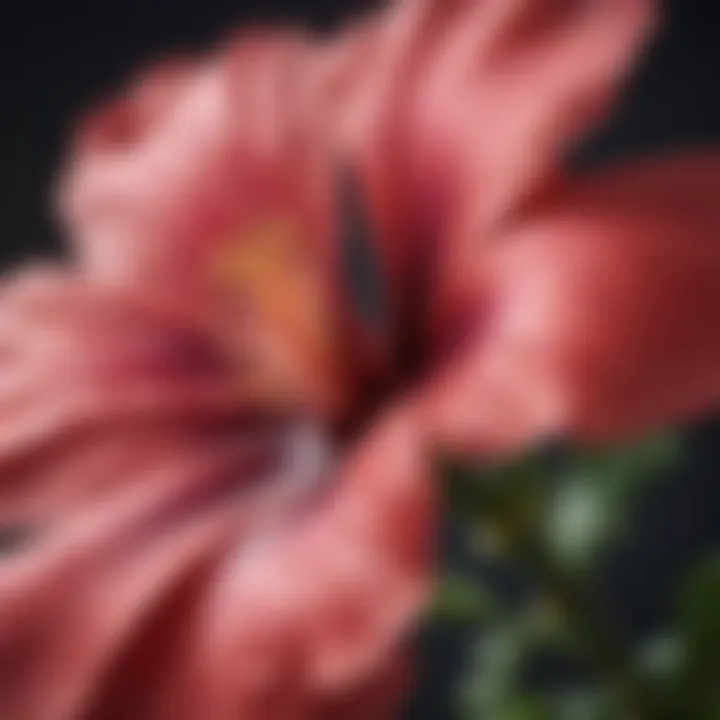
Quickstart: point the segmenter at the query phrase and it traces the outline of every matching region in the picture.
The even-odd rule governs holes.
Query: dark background
[[[59,161],[63,141],[81,111],[143,64],[171,50],[205,46],[220,33],[251,19],[288,19],[327,29],[371,3],[360,0],[137,0],[67,2],[30,0],[6,4],[0,26],[0,73],[2,108],[0,119],[0,262],[7,265],[33,254],[58,250],[59,238],[48,209],[49,189]],[[667,4],[667,29],[635,79],[618,111],[585,149],[584,158],[592,163],[620,155],[702,144],[720,145],[720,6],[716,0],[680,0]],[[708,425],[689,431],[691,451],[682,469],[661,484],[639,513],[633,537],[605,563],[597,579],[620,626],[629,634],[644,635],[659,625],[668,612],[676,581],[702,550],[720,543],[719,426]],[[447,683],[460,657],[462,638],[440,635],[426,642],[426,677],[413,718],[446,718]]]

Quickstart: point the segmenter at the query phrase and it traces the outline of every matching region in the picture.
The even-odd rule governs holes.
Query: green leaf
[[[532,639],[521,625],[515,623],[496,625],[481,638],[476,645],[470,669],[464,684],[464,704],[469,717],[493,717],[520,695],[521,690],[520,686],[522,663],[528,652]]]
[[[612,498],[598,482],[588,476],[566,481],[559,487],[548,505],[546,522],[547,526],[546,535],[551,552],[563,564],[569,566],[579,566],[592,559],[597,551],[609,537],[619,521],[617,508]]]
[[[711,556],[701,563],[690,575],[683,586],[680,598],[680,630],[685,649],[684,660],[679,683],[679,701],[688,718],[713,719],[720,717],[720,687],[717,682],[720,677],[720,553]]]
[[[681,639],[675,635],[665,634],[652,638],[641,645],[637,653],[637,665],[645,677],[666,687],[676,682],[679,673],[685,662],[685,648]]]
[[[517,537],[527,535],[533,531],[541,514],[539,510],[544,504],[551,485],[548,481],[550,477],[540,458],[533,455],[524,455],[509,461],[481,468],[465,463],[446,463],[443,467],[443,488],[446,506],[457,516],[466,521],[472,535],[484,551],[494,555],[511,553]]]
[[[512,501],[523,503],[525,498],[544,492],[550,469],[540,456],[534,453],[527,453],[511,459],[483,466],[465,462],[445,462],[441,464],[441,472],[445,484],[450,486],[449,498],[451,508],[456,508],[463,514],[468,510],[475,510],[484,515],[491,514],[498,508],[507,509]]]
[[[608,692],[598,688],[576,689],[555,695],[551,702],[553,720],[617,720],[622,716]]]
[[[639,676],[643,679],[648,690],[652,691],[655,698],[656,707],[664,709],[667,718],[678,716],[690,719],[692,715],[683,696],[687,693],[683,687],[684,681],[683,675],[686,667],[686,648],[681,638],[673,634],[664,634],[644,642],[637,650],[635,661]]]
[[[539,698],[535,697],[524,697],[520,696],[510,700],[504,705],[496,709],[490,717],[494,720],[553,720],[554,718],[546,702]]]
[[[483,586],[482,581],[460,576],[449,576],[442,583],[435,603],[433,614],[439,621],[476,625],[490,621],[498,617],[501,612],[497,600],[487,587]]]
[[[550,549],[558,560],[566,566],[577,568],[591,563],[602,548],[622,534],[633,502],[646,482],[678,457],[679,444],[675,435],[659,435],[640,442],[607,448],[573,452],[566,462],[564,474],[547,503],[545,522],[545,532]]]
[[[476,538],[493,538],[491,544],[528,565],[541,585],[558,583],[557,577],[575,579],[574,569],[586,567],[609,540],[614,539],[622,528],[632,501],[649,478],[668,467],[678,456],[676,437],[665,435],[618,447],[568,452],[559,460],[537,452],[487,469],[458,464],[445,466],[443,488],[450,511],[467,520],[470,532]],[[477,646],[476,658],[468,673],[463,698],[467,717],[491,720],[615,720],[623,715],[601,691],[589,691],[562,698],[537,699],[524,693],[522,685],[522,664],[536,646],[556,640],[564,647],[573,648],[577,625],[563,603],[553,599],[537,611],[508,618],[485,588],[463,578],[450,578],[438,597],[437,612],[442,618],[474,624],[489,620],[494,621]]]
[[[652,435],[641,440],[619,444],[609,448],[601,448],[577,453],[577,467],[580,472],[591,476],[609,486],[611,492],[619,502],[626,502],[633,499],[637,493],[646,483],[677,463],[682,453],[681,437],[676,433],[669,432]]]
[[[681,628],[691,657],[701,657],[705,660],[714,663],[720,663],[720,553],[711,556],[701,563],[691,574],[684,584],[680,600]]]
[[[486,507],[486,494],[485,489],[479,479],[479,474],[476,469],[464,464],[446,462],[440,465],[441,488],[444,498],[444,504],[456,517],[473,522],[482,515]]]

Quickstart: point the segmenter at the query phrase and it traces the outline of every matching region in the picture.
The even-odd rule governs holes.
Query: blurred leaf
[[[534,604],[526,609],[527,625],[537,643],[549,647],[573,649],[573,639],[566,612],[552,599],[540,593]]]
[[[669,466],[678,457],[679,445],[674,435],[659,435],[642,441],[609,448],[586,450],[563,450],[562,454],[531,453],[508,462],[482,468],[465,464],[444,465],[442,487],[450,511],[467,521],[472,536],[489,541],[515,561],[520,561],[539,583],[540,599],[523,614],[513,616],[511,624],[487,589],[466,579],[451,578],[438,597],[437,613],[444,618],[472,624],[493,621],[479,642],[466,680],[463,706],[467,718],[498,720],[617,720],[624,715],[601,690],[579,691],[543,699],[527,694],[523,682],[523,666],[536,648],[549,645],[572,651],[588,646],[587,633],[577,629],[593,623],[592,611],[588,611],[584,593],[568,605],[562,592],[581,580],[574,570],[587,567],[600,549],[622,529],[632,502],[648,480]],[[600,629],[590,638],[604,637]]]
[[[548,502],[545,522],[548,544],[558,559],[567,566],[579,567],[590,563],[606,543],[615,539],[622,532],[632,503],[647,481],[676,460],[679,454],[679,442],[676,435],[665,434],[651,437],[643,441],[609,448],[574,452],[566,463],[565,473]]]
[[[612,497],[599,483],[588,477],[583,477],[565,483],[558,487],[548,507],[547,524],[547,540],[554,555],[565,565],[578,566],[591,559],[600,546],[607,540],[618,519],[618,510],[613,501]]]
[[[483,556],[496,558],[508,555],[512,550],[513,539],[511,530],[506,523],[487,518],[476,523],[470,530],[470,547],[477,553]]]
[[[483,484],[479,481],[480,475],[478,470],[465,464],[457,463],[443,462],[440,467],[441,471],[441,489],[443,493],[446,507],[457,517],[473,521],[484,512],[486,504],[486,492]]]
[[[531,639],[519,624],[504,624],[495,626],[484,635],[476,645],[469,673],[466,679],[464,698],[468,717],[493,717],[516,698],[520,693],[520,686],[522,662]]]
[[[494,720],[554,720],[554,716],[545,702],[539,698],[519,696],[510,700],[504,705],[496,709],[491,716],[486,716]]]
[[[718,682],[720,675],[720,554],[714,554],[701,563],[690,575],[683,586],[680,598],[680,629],[685,647],[684,661],[679,684],[679,701],[688,718],[715,720],[720,717],[720,686]]]
[[[503,554],[511,551],[516,537],[533,531],[541,514],[539,510],[544,504],[550,488],[548,472],[543,466],[542,458],[528,454],[511,460],[481,468],[467,463],[446,463],[442,466],[443,488],[446,506],[458,517],[466,521],[473,536],[482,548],[494,555]]]
[[[603,485],[604,500],[618,503],[634,493],[635,489],[650,476],[666,468],[678,458],[680,445],[678,437],[673,434],[662,434],[619,446],[567,451],[560,460],[544,451],[530,452],[512,459],[484,467],[465,462],[442,462],[440,467],[447,506],[460,516],[475,521],[490,517],[519,522],[529,522],[547,497],[551,486],[558,484],[580,486],[570,491],[560,504],[570,503],[572,509],[588,517],[593,498],[589,498],[589,487],[596,485]]]
[[[466,462],[446,462],[441,465],[442,474],[447,484],[454,485],[459,495],[455,496],[451,492],[450,497],[462,501],[469,501],[469,505],[462,503],[458,509],[463,512],[468,509],[477,509],[483,514],[491,513],[497,506],[508,507],[508,501],[516,501],[543,491],[549,473],[543,457],[535,453],[526,453],[511,459],[482,466]]]
[[[691,573],[683,587],[680,604],[681,620],[687,641],[692,645],[691,650],[705,652],[720,653],[720,554],[713,554]]]
[[[683,676],[686,660],[685,646],[681,639],[675,635],[665,634],[651,639],[642,644],[637,652],[636,665],[646,685],[653,693],[657,707],[663,710],[663,717],[670,718],[680,716],[689,719],[694,716],[684,699]]]
[[[653,681],[666,685],[675,683],[679,672],[685,662],[685,650],[683,642],[676,635],[659,635],[642,644],[637,653],[637,663],[644,676]]]
[[[471,624],[476,625],[490,621],[498,617],[501,611],[496,599],[487,587],[478,580],[460,576],[450,576],[443,581],[436,599],[433,615],[440,621]]]
[[[676,433],[668,432],[652,435],[643,439],[617,445],[611,447],[579,452],[577,456],[577,468],[580,472],[608,485],[618,501],[626,501],[633,498],[637,491],[643,487],[648,481],[653,479],[676,463],[681,456],[682,448],[681,437]]]
[[[622,716],[609,694],[601,689],[593,688],[578,689],[555,695],[551,703],[553,720],[618,720]]]

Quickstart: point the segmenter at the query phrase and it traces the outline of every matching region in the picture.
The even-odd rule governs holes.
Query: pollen
[[[313,253],[301,224],[291,219],[281,217],[260,219],[231,234],[214,258],[213,279],[228,303],[249,314],[254,325],[261,327],[263,337],[272,336],[276,357],[266,358],[266,371],[271,374],[282,367],[304,367],[309,372],[327,377],[336,361],[328,286],[317,258]]]

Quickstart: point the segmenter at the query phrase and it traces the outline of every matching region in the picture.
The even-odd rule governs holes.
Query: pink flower
[[[4,365],[0,383],[0,515],[17,546],[0,564],[0,714],[18,720],[61,720],[65,718],[276,719],[392,716],[401,705],[408,635],[428,593],[433,566],[434,511],[430,458],[436,450],[509,451],[560,432],[585,439],[623,433],[713,409],[718,399],[720,345],[710,322],[720,297],[715,288],[718,160],[693,158],[608,171],[593,178],[564,178],[557,158],[602,112],[654,20],[650,0],[492,2],[405,0],[327,44],[292,34],[250,34],[209,58],[166,63],[84,123],[60,186],[61,206],[77,254],[69,268],[23,275],[5,288],[0,310]],[[366,220],[368,246],[382,316],[363,314],[345,263],[351,224]]]

